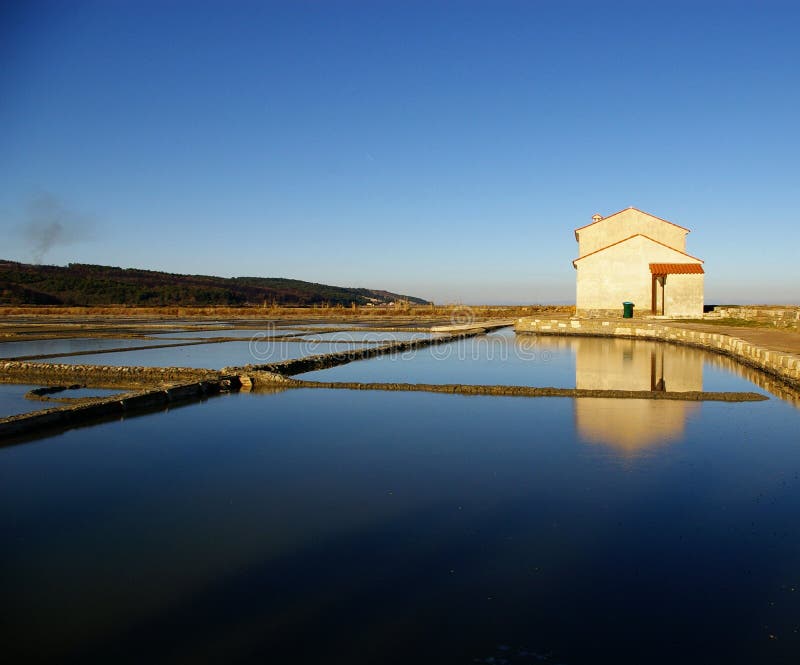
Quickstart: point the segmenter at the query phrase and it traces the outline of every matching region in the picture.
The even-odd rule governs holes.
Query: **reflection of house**
[[[686,253],[686,241],[687,229],[634,208],[629,208],[605,217],[593,215],[593,223],[575,230],[575,237],[579,244],[579,257],[572,262],[577,271],[577,309],[579,313],[589,310],[612,310],[619,313],[623,301],[632,301],[640,308],[669,316],[697,316],[703,313],[704,271],[702,265],[703,261]]]
[[[595,338],[575,339],[576,357],[576,387],[589,389],[636,390],[702,391],[703,355],[694,349],[634,340]],[[578,432],[586,440],[605,444],[629,452],[682,437],[686,416],[700,406],[695,402],[665,400],[598,398],[577,398],[575,402],[575,419]]]

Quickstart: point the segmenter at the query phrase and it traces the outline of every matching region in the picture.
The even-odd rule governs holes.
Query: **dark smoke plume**
[[[87,239],[91,234],[91,220],[87,217],[69,209],[54,195],[47,193],[41,193],[32,198],[28,206],[27,219],[21,228],[32,254],[33,263],[41,263],[48,251],[57,246],[65,246]]]

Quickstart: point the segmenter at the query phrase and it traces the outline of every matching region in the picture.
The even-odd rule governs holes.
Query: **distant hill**
[[[229,278],[199,275],[184,275],[153,271],[86,264],[70,264],[66,267],[28,264],[0,260],[0,304],[11,305],[33,304],[83,306],[98,305],[135,305],[142,306],[173,305],[190,306],[263,304],[294,305],[383,305],[402,300],[418,304],[428,304],[425,300],[382,290],[340,287],[282,278],[243,277]]]

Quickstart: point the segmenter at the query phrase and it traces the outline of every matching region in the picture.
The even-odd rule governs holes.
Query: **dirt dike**
[[[327,382],[292,379],[286,380],[285,376],[279,386],[290,388],[316,388],[333,389],[444,393],[449,394],[533,397],[602,398],[689,401],[751,402],[768,400],[768,396],[753,392],[723,392],[701,391],[674,392],[662,391],[587,389],[493,385],[451,384],[367,383],[358,382]],[[264,377],[266,387],[271,385],[268,377]],[[256,384],[258,390],[261,384]]]
[[[174,367],[160,367],[84,365],[14,361],[0,361],[0,383],[28,383],[46,385],[82,384],[88,387],[105,388],[150,388],[167,384],[206,381],[216,381],[226,377],[223,373],[215,370]]]

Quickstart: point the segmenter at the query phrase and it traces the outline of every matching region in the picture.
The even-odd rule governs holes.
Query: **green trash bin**
[[[626,301],[627,302],[623,302],[623,318],[633,318],[633,313],[634,303]]]

